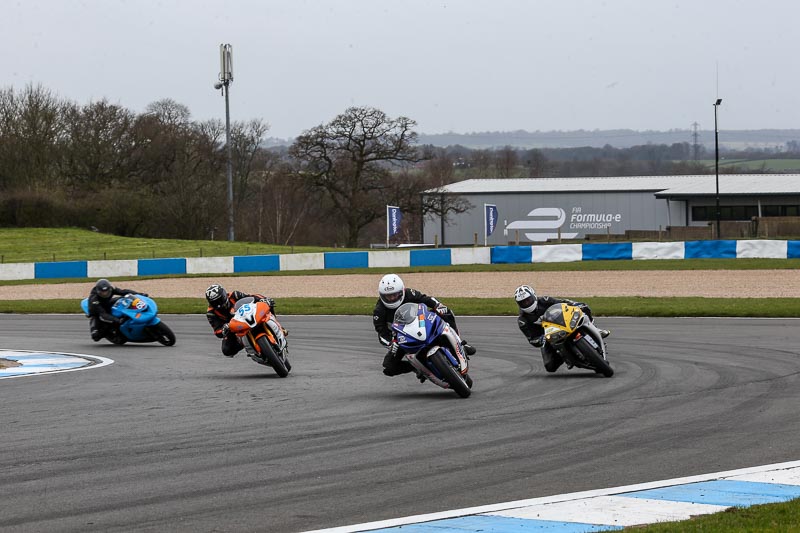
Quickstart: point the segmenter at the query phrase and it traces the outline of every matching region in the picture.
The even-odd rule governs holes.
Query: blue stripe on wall
[[[173,274],[186,274],[186,262],[185,258],[167,258],[165,259],[142,259],[138,260],[138,276],[152,275]]]
[[[451,254],[450,249],[437,249],[433,250],[410,250],[410,266],[447,266],[451,265]]]
[[[368,252],[326,252],[324,255],[324,268],[368,268],[369,266]]]
[[[35,279],[50,278],[85,278],[88,274],[88,261],[69,261],[67,262],[60,262],[38,263],[34,263],[34,275]]]
[[[787,258],[800,258],[800,241],[788,241],[787,246]]]
[[[685,242],[684,249],[684,259],[717,258],[736,258],[736,240],[721,240],[719,241],[695,241]]]
[[[280,255],[257,255],[255,256],[234,256],[234,273],[243,272],[280,271]]]
[[[491,248],[491,264],[532,263],[532,246],[500,246]]]
[[[632,243],[608,243],[604,244],[582,244],[582,256],[583,260],[632,260]]]

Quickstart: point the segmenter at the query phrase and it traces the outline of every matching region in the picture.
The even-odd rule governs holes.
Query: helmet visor
[[[523,309],[525,309],[529,308],[535,304],[536,300],[535,296],[531,295],[530,295],[524,299],[517,302],[519,307]]]
[[[402,290],[397,292],[386,294],[381,294],[381,298],[385,303],[390,304],[398,302],[401,298],[403,294]]]
[[[108,286],[103,286],[105,287],[100,288],[97,293],[101,298],[108,298],[111,296],[112,292],[112,288]]]

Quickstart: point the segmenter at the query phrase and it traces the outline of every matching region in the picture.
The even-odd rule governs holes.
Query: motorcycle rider
[[[380,281],[378,287],[379,297],[373,312],[373,326],[378,334],[380,343],[390,348],[383,359],[383,373],[388,376],[393,376],[414,371],[414,367],[408,362],[403,359],[405,352],[395,341],[395,335],[389,327],[393,321],[396,310],[404,303],[422,303],[435,312],[458,334],[458,330],[453,313],[443,304],[436,299],[411,288],[406,288],[401,278],[395,274],[386,274]],[[462,338],[462,345],[467,355],[474,355],[477,350]]]
[[[90,292],[88,299],[88,307],[90,319],[90,334],[93,341],[97,342],[106,337],[114,343],[123,343],[119,328],[126,319],[116,317],[111,314],[112,296],[121,296],[133,293],[148,296],[147,294],[139,291],[114,287],[107,279],[103,278],[98,280]]]
[[[547,296],[537,296],[533,288],[527,285],[522,285],[515,290],[514,298],[519,308],[518,325],[520,329],[532,346],[541,349],[544,366],[547,372],[555,372],[564,362],[562,358],[552,346],[544,342],[544,330],[539,320],[549,307],[555,304],[565,303],[569,305],[578,306],[590,319],[589,327],[595,328],[601,337],[606,339],[610,334],[609,330],[596,328],[593,323],[593,318],[589,306],[584,303],[576,302],[566,299],[560,299]]]
[[[276,314],[275,301],[260,294],[247,294],[241,291],[233,291],[229,293],[220,284],[212,284],[207,288],[205,295],[208,305],[206,316],[208,321],[217,337],[222,339],[221,348],[223,355],[231,358],[244,348],[235,334],[229,331],[229,323],[234,315],[233,309],[237,301],[243,298],[251,297],[258,302],[268,303],[274,316]],[[281,326],[282,335],[288,335],[288,331]]]

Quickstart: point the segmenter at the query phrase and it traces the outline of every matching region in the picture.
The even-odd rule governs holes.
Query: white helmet
[[[514,297],[517,304],[521,310],[526,313],[532,313],[537,308],[538,302],[534,289],[526,284],[518,287],[515,291]]]
[[[380,280],[378,288],[379,296],[384,305],[390,309],[395,309],[401,305],[404,299],[404,284],[401,278],[394,274],[387,274]]]

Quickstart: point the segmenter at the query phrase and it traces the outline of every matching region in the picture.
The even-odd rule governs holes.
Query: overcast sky
[[[800,79],[798,35],[800,0],[452,0],[448,1],[418,0],[3,0],[1,7],[2,87],[38,84],[81,104],[104,98],[140,113],[151,102],[168,97],[188,106],[194,119],[224,118],[224,98],[212,88],[219,71],[219,43],[233,44],[235,80],[231,88],[231,120],[263,119],[271,125],[270,136],[289,138],[331,119],[351,106],[375,106],[393,117],[404,115],[417,121],[419,133],[630,128],[637,130],[689,129],[694,121],[703,129],[713,129],[713,104],[718,91],[723,103],[719,110],[720,129],[800,128]]]

